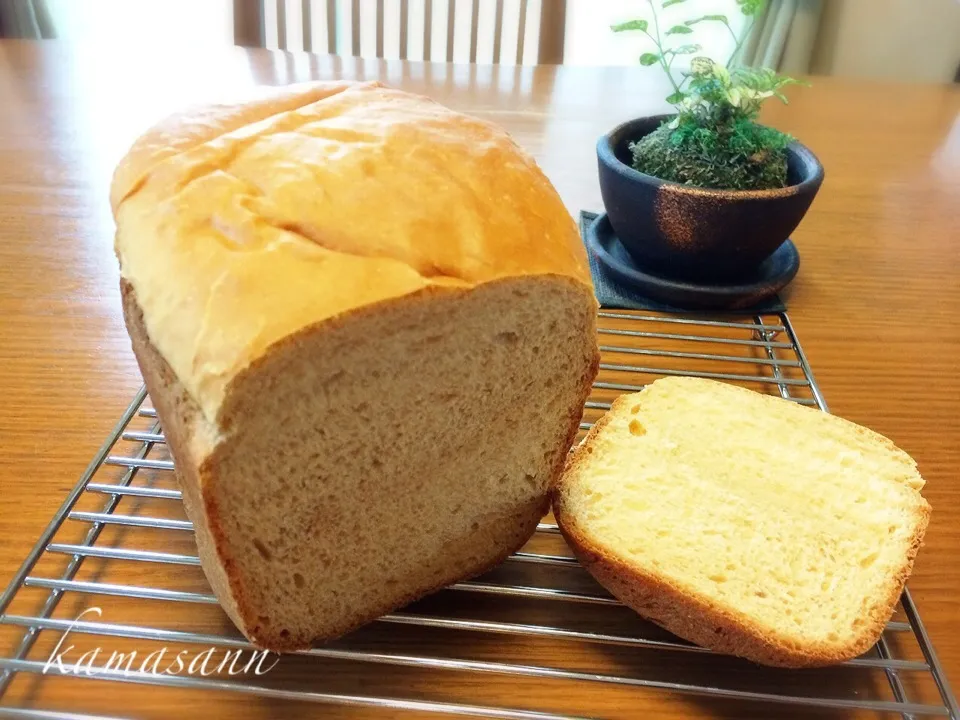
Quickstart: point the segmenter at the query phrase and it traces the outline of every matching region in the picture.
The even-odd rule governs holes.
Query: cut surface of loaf
[[[890,617],[922,541],[931,509],[919,492],[924,484],[912,459],[880,435],[842,419],[777,398],[714,381],[691,378],[665,378],[637,393],[619,397],[572,455],[555,493],[554,510],[559,526],[582,564],[622,602],[675,634],[703,646],[770,665],[794,667],[834,664],[865,652],[876,642]]]
[[[263,102],[205,109],[167,121],[141,139],[118,169],[113,188],[125,318],[136,355],[171,449],[204,570],[223,608],[249,640],[272,650],[294,650],[333,638],[431,591],[493,567],[527,541],[549,505],[549,495],[574,437],[598,361],[595,333],[596,304],[576,226],[536,164],[501,131],[420,98],[373,85],[321,85],[293,89]]]

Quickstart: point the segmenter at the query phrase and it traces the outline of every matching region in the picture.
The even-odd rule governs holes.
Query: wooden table
[[[107,194],[111,170],[127,146],[148,124],[184,104],[223,97],[252,84],[282,84],[314,78],[376,78],[503,124],[535,155],[572,211],[601,208],[594,156],[594,140],[620,120],[664,110],[656,74],[639,68],[490,68],[372,61],[241,50],[212,53],[143,48],[72,48],[58,43],[0,42],[0,497],[0,585],[5,585],[141,382],[122,323]],[[789,294],[790,314],[833,412],[887,434],[919,461],[934,514],[910,587],[948,675],[960,685],[960,405],[960,230],[960,91],[956,87],[893,85],[815,78],[812,87],[793,90],[789,108],[772,104],[764,120],[799,137],[821,157],[827,181],[795,236],[804,264]],[[201,706],[159,699],[142,688],[68,681],[53,699],[62,710],[81,704],[160,717]],[[490,682],[488,703],[511,705],[510,692],[523,695],[535,706],[564,706],[547,685],[520,682],[509,692]],[[657,712],[676,715],[737,716],[728,705],[663,700]],[[221,695],[211,708],[236,717],[268,717],[270,705]],[[640,705],[625,706],[592,690],[598,713],[634,718]],[[4,652],[12,635],[0,634]],[[430,682],[443,691],[443,675]]]

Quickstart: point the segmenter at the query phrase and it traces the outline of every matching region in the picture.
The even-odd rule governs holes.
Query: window
[[[564,60],[565,64],[580,65],[631,65],[637,63],[641,53],[654,50],[652,42],[640,32],[614,34],[609,28],[612,24],[636,18],[652,19],[649,3],[639,0],[568,0],[567,9]],[[745,28],[744,19],[733,0],[693,0],[662,10],[658,0],[656,4],[660,21],[661,32],[688,19],[711,13],[726,14],[734,30],[739,33]],[[704,46],[700,54],[725,60],[733,50],[735,43],[729,31],[719,23],[702,23],[695,28],[696,35],[670,37],[676,45],[693,42]],[[674,67],[683,69],[689,66],[689,57],[678,59]]]

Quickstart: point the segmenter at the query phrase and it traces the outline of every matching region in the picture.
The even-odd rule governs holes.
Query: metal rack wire
[[[69,632],[71,641],[106,642],[254,651],[226,621],[203,578],[157,417],[142,389],[71,491],[0,598],[0,642],[10,640],[0,656],[0,717],[87,717],[88,706],[45,710],[43,687],[52,682],[86,683],[89,692],[74,692],[78,705],[99,696],[94,680],[139,684],[143,709],[163,694],[182,689],[361,708],[474,716],[539,719],[618,714],[616,704],[582,705],[602,696],[585,694],[579,707],[566,707],[563,695],[536,689],[554,682],[626,693],[624,703],[670,697],[704,698],[753,709],[758,717],[823,710],[862,717],[892,713],[907,718],[931,716],[960,719],[960,710],[908,591],[878,644],[867,654],[829,670],[794,672],[761,668],[692,646],[639,619],[594,583],[571,557],[552,522],[542,523],[530,544],[489,575],[457,585],[381,620],[337,643],[285,658],[270,674],[258,678],[159,673],[98,665],[92,678],[70,675],[82,662],[45,672],[53,646]],[[722,319],[616,310],[600,312],[601,368],[580,429],[587,431],[618,394],[637,390],[659,375],[694,375],[737,383],[826,411],[827,407],[786,313]],[[405,683],[377,687],[386,666],[428,678],[485,676],[484,689],[464,681],[446,693],[433,692],[430,681],[405,693]],[[351,684],[307,678],[292,666],[294,662],[350,669],[360,681]],[[516,707],[494,707],[485,702],[496,688],[513,684],[528,690],[510,696],[528,698]],[[75,619],[93,601],[105,617],[130,620]],[[610,653],[610,658],[590,652],[598,647]],[[102,717],[102,702],[91,706]]]

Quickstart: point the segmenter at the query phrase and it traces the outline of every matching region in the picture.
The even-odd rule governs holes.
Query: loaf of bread
[[[572,443],[597,365],[594,300],[586,258],[573,220],[535,161],[495,125],[453,112],[427,99],[373,84],[321,83],[289,88],[248,103],[205,107],[175,116],[144,134],[117,168],[111,190],[125,319],[141,369],[170,447],[206,575],[226,612],[249,640],[271,650],[293,650],[335,637],[442,586],[489,569],[524,544],[549,506],[549,495]]]
[[[582,564],[622,602],[674,634],[705,647],[775,666],[798,667],[834,664],[865,652],[877,641],[897,602],[923,537],[931,509],[919,492],[924,484],[913,460],[885,438],[869,430],[817,410],[727,384],[692,378],[659,379],[638,393],[619,397],[572,455],[553,502],[558,524]]]

